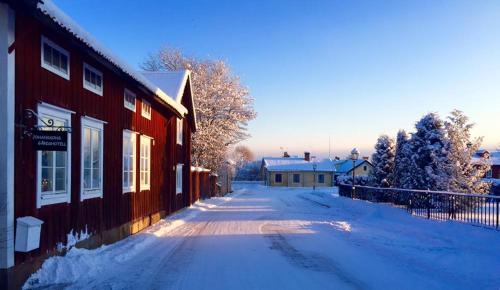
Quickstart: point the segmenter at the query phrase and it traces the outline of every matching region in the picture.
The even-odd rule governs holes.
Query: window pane
[[[129,185],[132,186],[133,186],[133,172],[131,172],[133,171],[129,172]]]
[[[87,69],[85,69],[85,80],[90,83],[90,71]]]
[[[129,169],[131,172],[134,168],[134,159],[135,158],[131,157],[128,159],[129,165]]]
[[[84,189],[90,189],[91,187],[91,170],[89,169],[84,169]]]
[[[52,185],[53,179],[53,169],[49,167],[50,168],[42,168],[41,186],[41,190],[42,192],[51,191],[53,190],[53,183]]]
[[[60,151],[55,151],[56,159],[56,167],[66,167],[66,152]]]
[[[96,76],[96,86],[99,88],[103,87],[102,86],[102,80],[101,76],[97,75]]]
[[[89,128],[85,128],[84,131],[84,149],[83,147],[84,153],[84,168],[90,168],[91,166],[91,160],[90,149],[91,151],[90,144],[90,130]]]
[[[129,171],[129,161],[127,156],[123,156],[123,170],[125,171]]]
[[[44,44],[44,60],[45,62],[50,64],[51,62],[52,64],[52,54],[50,46],[49,46],[46,44]]]
[[[56,168],[55,188],[56,191],[64,191],[66,188],[66,168]]]
[[[60,55],[61,59],[61,67],[64,72],[67,72],[67,57],[64,55],[62,54]]]
[[[100,188],[100,170],[98,168],[94,168],[93,170],[92,181],[92,187],[96,189],[99,188]]]
[[[59,69],[60,67],[60,55],[56,50],[52,49],[52,65]]]
[[[99,168],[100,164],[100,141],[99,143],[100,136],[100,132],[97,130],[92,130],[92,168]]]
[[[42,162],[42,167],[52,167],[53,165],[53,155],[54,151],[42,151],[41,153],[42,159],[41,164]]]

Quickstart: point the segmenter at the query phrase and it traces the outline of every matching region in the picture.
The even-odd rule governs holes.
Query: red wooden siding
[[[15,145],[15,217],[30,215],[43,220],[40,248],[27,254],[16,253],[16,265],[30,257],[36,257],[54,249],[58,243],[66,243],[66,236],[71,230],[79,232],[87,229],[91,234],[95,235],[161,212],[168,214],[194,202],[191,198],[190,154],[192,125],[188,118],[184,118],[184,141],[183,146],[176,145],[176,116],[151,94],[146,92],[133,80],[113,70],[110,65],[90,57],[75,45],[74,40],[69,41],[68,37],[48,28],[33,18],[19,13],[16,18],[16,123],[21,124],[23,120],[23,113],[25,109],[37,110],[38,103],[43,102],[74,111],[71,122],[72,126],[71,143],[72,148],[71,161],[71,203],[63,203],[36,207],[36,151],[32,151],[30,138],[22,138],[22,128],[16,128]],[[88,116],[107,122],[104,126],[103,198],[96,198],[80,201],[80,168],[81,116]],[[139,191],[139,161],[140,139],[137,135],[136,158],[136,192],[122,194],[122,142],[124,129],[128,129],[153,138],[151,150],[151,190]],[[70,81],[40,67],[41,38],[42,34],[70,53]],[[103,73],[104,91],[102,97],[83,88],[83,65],[84,61]],[[178,163],[184,163],[183,195],[175,195],[175,172],[173,168]],[[136,113],[124,108],[123,97],[125,87],[137,94]],[[152,106],[152,118],[149,120],[141,116],[141,99],[147,100]],[[190,102],[190,96],[184,96],[183,103]],[[192,93],[187,88],[185,94]]]

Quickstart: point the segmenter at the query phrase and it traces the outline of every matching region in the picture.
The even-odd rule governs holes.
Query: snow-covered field
[[[25,284],[25,288],[62,289],[314,289],[500,289],[500,231],[447,221],[429,220],[413,217],[402,210],[385,205],[338,197],[331,188],[318,190],[285,188],[273,189],[256,184],[239,184],[233,196],[197,202],[194,206],[159,223],[141,233],[109,246],[104,246],[95,250],[71,249],[65,257],[54,257],[47,260],[40,271],[34,274]]]

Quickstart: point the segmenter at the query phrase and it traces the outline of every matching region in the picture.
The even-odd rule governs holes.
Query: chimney
[[[304,160],[306,161],[310,161],[310,152],[304,152]]]
[[[283,153],[283,157],[285,158],[289,158],[290,156],[286,151]]]
[[[369,161],[369,157],[367,156],[363,156],[362,159],[366,161]]]

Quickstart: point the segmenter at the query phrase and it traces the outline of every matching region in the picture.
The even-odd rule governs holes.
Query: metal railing
[[[339,193],[340,196],[377,202],[391,203],[396,206],[405,208],[410,214],[423,217],[430,219],[445,220],[452,220],[499,229],[500,215],[500,196],[490,195],[457,193],[453,192],[422,190],[413,190],[394,188],[384,188],[365,186],[355,186],[353,190],[353,185],[339,184]]]

